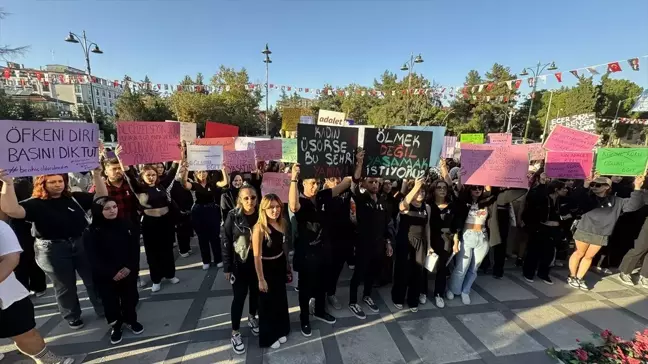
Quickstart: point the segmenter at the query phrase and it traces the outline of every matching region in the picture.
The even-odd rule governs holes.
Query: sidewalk
[[[548,347],[575,348],[577,339],[587,341],[593,333],[606,329],[627,338],[648,326],[648,291],[622,285],[615,276],[604,278],[590,272],[588,279],[593,291],[585,292],[570,288],[566,283],[567,270],[558,269],[553,272],[554,286],[549,286],[539,281],[530,284],[522,279],[519,270],[509,269],[501,281],[488,276],[480,276],[475,283],[471,306],[464,306],[459,297],[447,303],[445,309],[437,309],[430,300],[416,313],[396,310],[391,303],[389,286],[375,291],[374,298],[380,309],[379,315],[368,311],[366,321],[355,318],[347,308],[349,280],[352,272],[345,268],[337,291],[343,310],[328,309],[338,320],[335,326],[312,320],[313,334],[309,339],[300,335],[298,293],[289,287],[288,297],[291,315],[292,330],[287,343],[277,350],[260,350],[257,337],[252,336],[245,321],[241,326],[248,353],[240,356],[233,353],[230,346],[230,306],[232,299],[231,287],[217,267],[202,272],[197,246],[193,246],[194,255],[177,259],[178,277],[182,281],[176,285],[163,284],[160,292],[151,295],[145,259],[142,253],[142,277],[149,285],[142,290],[138,312],[146,332],[136,337],[126,330],[121,344],[113,347],[109,342],[109,329],[105,321],[96,318],[85,293],[81,292],[85,327],[77,331],[71,330],[58,314],[50,287],[45,298],[34,299],[38,328],[55,352],[73,355],[82,363],[255,363],[345,363],[458,363],[469,364],[500,363],[551,364],[555,363],[543,352]],[[34,363],[18,354],[7,340],[0,340],[0,353],[8,353],[2,363]],[[79,290],[84,288],[79,280]]]

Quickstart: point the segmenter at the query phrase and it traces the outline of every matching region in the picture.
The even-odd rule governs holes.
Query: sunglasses
[[[447,186],[443,185],[439,185],[435,187],[437,188],[435,189],[440,190],[447,190]]]
[[[470,189],[472,191],[482,191],[483,189],[483,187],[479,186],[471,186]]]
[[[589,186],[590,186],[590,188],[594,187],[595,188],[600,188],[604,186],[608,186],[607,184],[597,183],[592,182]]]
[[[257,199],[257,196],[251,195],[253,196],[246,196],[241,198],[246,201],[252,200],[253,201]]]

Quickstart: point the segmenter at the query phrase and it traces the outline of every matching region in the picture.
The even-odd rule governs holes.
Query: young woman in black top
[[[452,201],[452,191],[450,186],[445,180],[438,180],[431,184],[429,202],[431,210],[430,221],[430,231],[431,235],[430,239],[431,249],[438,255],[439,259],[436,266],[435,287],[434,291],[435,305],[439,308],[445,308],[445,303],[443,297],[446,290],[447,278],[449,274],[448,263],[453,242],[452,236],[455,233],[453,225],[454,213],[454,207]],[[425,279],[423,292],[427,294],[427,279]]]
[[[84,325],[81,319],[81,310],[77,294],[77,272],[86,286],[89,297],[97,314],[102,317],[104,310],[95,292],[91,271],[82,243],[82,236],[89,219],[86,211],[90,210],[93,198],[107,195],[107,188],[101,176],[100,168],[92,172],[96,191],[94,195],[86,192],[70,192],[66,175],[44,175],[35,177],[32,198],[18,203],[12,178],[0,169],[0,179],[4,182],[0,202],[0,209],[13,219],[24,219],[33,223],[32,232],[36,239],[34,246],[37,263],[53,283],[59,310],[64,319],[68,321],[70,328],[79,329]]]
[[[221,189],[228,185],[227,172],[223,169],[223,179],[217,182],[210,179],[208,170],[194,171],[195,182],[188,182],[188,166],[184,163],[181,172],[182,184],[185,189],[195,191],[195,202],[191,210],[192,218],[192,224],[197,235],[203,264],[203,270],[208,270],[213,260],[219,268],[223,266],[220,244],[220,231],[221,211],[218,205],[217,196],[221,196]]]
[[[167,190],[174,179],[179,165],[179,161],[175,161],[168,173],[159,178],[156,165],[145,165],[140,170],[140,181],[132,181],[128,172],[125,175],[136,194],[143,209],[143,214],[141,228],[152,283],[152,292],[158,292],[161,288],[161,282],[163,278],[168,279],[170,283],[175,284],[180,281],[175,275],[175,260],[173,246],[175,239],[174,232],[175,222],[171,212],[171,203]],[[119,156],[121,152],[121,147],[117,146],[115,153],[123,170],[127,172],[128,168],[123,163]]]
[[[135,334],[141,334],[145,328],[137,321],[136,305],[139,299],[137,283],[140,253],[139,236],[129,221],[118,218],[118,207],[115,199],[111,197],[100,197],[94,201],[91,209],[93,218],[92,223],[84,234],[84,245],[91,265],[96,286],[104,305],[106,320],[112,326],[111,337],[111,344],[119,344],[122,339],[122,327],[124,323]]]
[[[253,230],[252,243],[256,273],[259,283],[259,343],[262,348],[270,347],[276,349],[287,341],[287,336],[290,331],[290,323],[285,281],[293,275],[287,260],[287,249],[286,238],[288,234],[288,225],[282,216],[283,203],[275,194],[268,194],[261,200],[259,219]]]
[[[248,323],[254,335],[259,335],[259,323],[256,317],[259,297],[259,290],[254,261],[251,252],[251,230],[258,221],[259,213],[257,206],[257,196],[256,189],[250,185],[245,184],[239,189],[237,207],[228,213],[221,234],[223,266],[225,277],[232,285],[233,291],[233,299],[231,307],[232,334],[231,341],[233,351],[237,354],[245,354],[245,347],[239,331],[241,318],[246,298],[249,290],[249,310]]]
[[[396,309],[402,309],[407,291],[407,304],[412,312],[418,311],[420,289],[422,285],[423,271],[427,254],[430,248],[430,233],[429,224],[430,208],[425,202],[424,179],[421,178],[409,183],[410,191],[399,204],[400,216],[400,222],[395,244],[394,283],[391,290],[392,300]]]
[[[222,219],[224,224],[227,217],[230,211],[236,207],[237,203],[237,199],[239,191],[244,182],[241,174],[237,172],[232,172],[230,175],[230,179],[231,181],[228,188],[223,191],[220,200],[220,204]]]

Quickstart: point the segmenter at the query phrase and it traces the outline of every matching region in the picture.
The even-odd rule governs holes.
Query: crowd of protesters
[[[189,171],[183,146],[181,161],[138,166],[123,165],[119,146],[113,153],[101,153],[101,167],[89,173],[46,175],[29,178],[12,178],[0,169],[1,188],[0,223],[0,338],[11,338],[21,352],[40,363],[72,363],[72,359],[59,357],[48,350],[35,327],[30,291],[38,298],[46,293],[46,276],[53,285],[59,312],[72,330],[83,326],[75,276],[80,275],[95,313],[109,323],[111,344],[120,344],[124,327],[139,335],[145,330],[136,317],[140,288],[148,284],[139,277],[140,250],[143,246],[150,273],[151,292],[161,291],[163,282],[177,284],[175,245],[181,258],[191,255],[190,239],[196,233],[203,269],[220,268],[232,287],[231,319],[233,352],[243,354],[246,350],[240,329],[246,298],[248,303],[247,324],[261,347],[278,348],[287,341],[290,329],[286,286],[295,279],[299,297],[301,334],[311,336],[311,318],[335,325],[335,312],[343,307],[336,295],[338,280],[346,263],[353,271],[349,287],[348,309],[359,319],[367,318],[365,311],[380,312],[371,292],[376,286],[391,282],[392,306],[414,312],[430,298],[439,309],[458,295],[466,306],[471,303],[471,290],[480,270],[502,279],[507,257],[522,267],[522,278],[532,283],[536,278],[551,286],[550,268],[565,262],[569,269],[568,285],[578,289],[590,290],[583,277],[592,268],[607,272],[618,266],[622,283],[634,286],[633,271],[641,265],[638,283],[648,289],[648,195],[644,190],[644,176],[629,178],[595,176],[587,180],[550,180],[540,166],[530,166],[528,189],[462,185],[459,161],[446,159],[419,179],[394,181],[362,176],[363,150],[357,152],[352,175],[325,179],[301,178],[300,164],[260,163],[258,171]],[[290,172],[290,187],[287,202],[273,194],[261,195],[263,172]],[[434,274],[434,289],[429,292],[428,281]],[[363,286],[359,301],[358,286]]]

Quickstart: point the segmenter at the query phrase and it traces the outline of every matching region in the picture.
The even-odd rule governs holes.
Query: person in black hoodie
[[[224,190],[221,195],[220,200],[221,215],[223,220],[223,224],[225,223],[228,215],[230,211],[236,208],[239,190],[243,184],[243,179],[241,174],[237,172],[233,172],[230,176],[231,184],[230,182],[229,188]]]
[[[136,335],[142,334],[144,328],[137,320],[136,306],[139,299],[137,280],[139,269],[139,258],[140,254],[139,235],[133,234],[135,230],[130,222],[118,218],[118,209],[116,200],[111,197],[100,197],[93,202],[91,210],[93,216],[91,225],[86,229],[83,236],[84,246],[92,268],[93,276],[100,296],[104,305],[106,321],[112,326],[111,335],[111,344],[119,344],[122,339],[122,328],[124,324]]]
[[[443,180],[438,180],[432,183],[429,194],[428,204],[431,208],[430,221],[430,241],[431,249],[438,255],[439,259],[436,267],[435,286],[434,292],[435,304],[438,308],[445,308],[445,303],[443,296],[446,291],[447,279],[449,272],[448,264],[451,257],[452,242],[455,231],[453,219],[454,219],[455,209],[452,200],[452,186]],[[423,305],[427,299],[428,287],[427,274],[425,269],[423,273],[422,292],[419,301]]]

